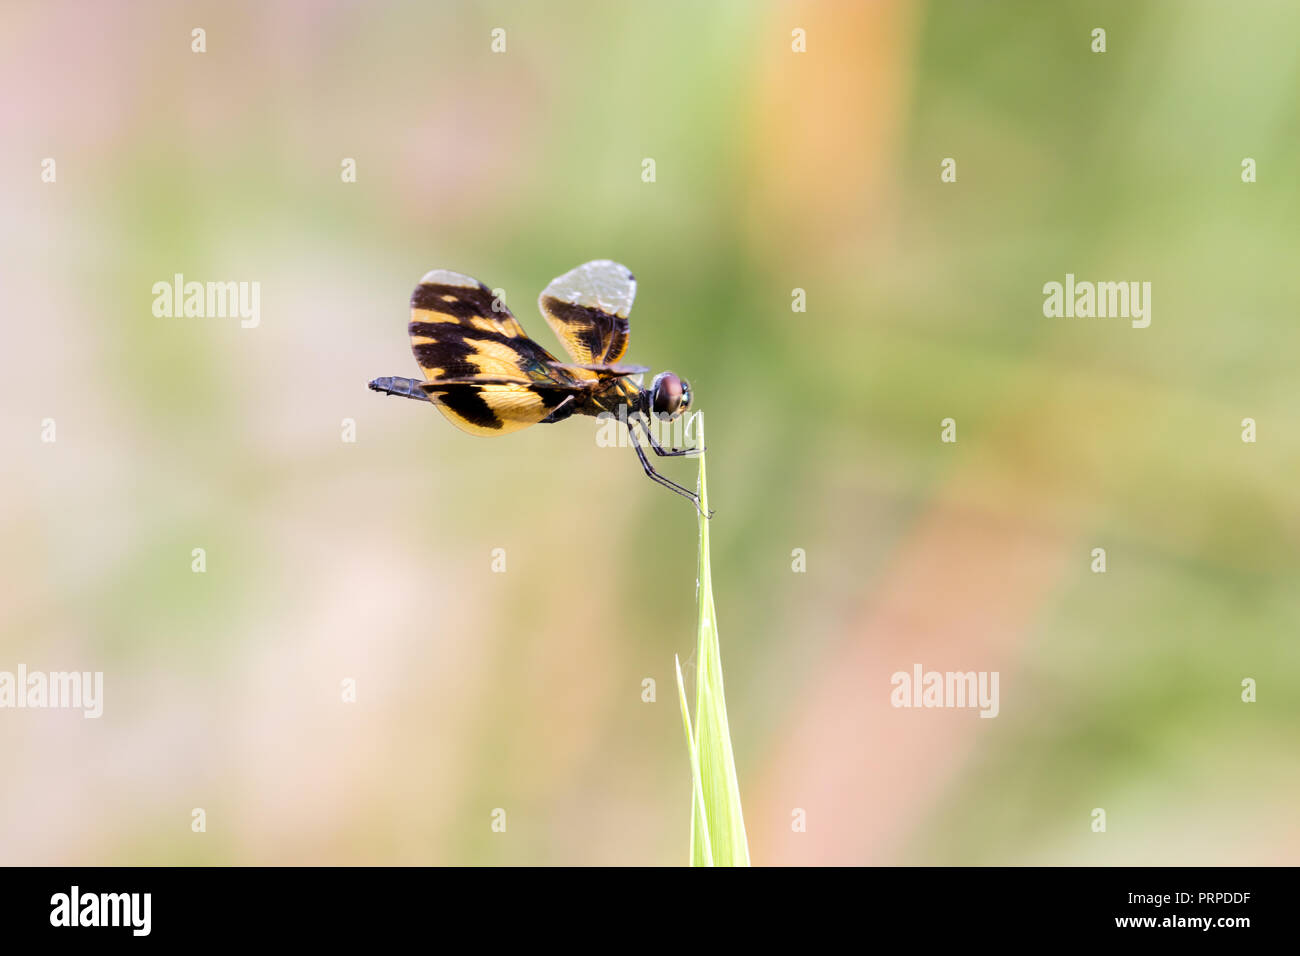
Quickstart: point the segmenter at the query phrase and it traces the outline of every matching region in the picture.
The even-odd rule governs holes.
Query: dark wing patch
[[[515,318],[484,284],[465,275],[437,269],[425,275],[411,297],[412,316],[408,327],[413,351],[427,381],[420,386],[451,422],[469,433],[486,435],[508,433],[542,421],[564,398],[586,388],[575,375],[561,370],[554,356],[528,338]]]
[[[550,370],[556,358],[528,337],[515,318],[484,284],[467,276],[445,270],[434,270],[423,278],[411,296],[411,320],[408,327],[414,355],[428,381],[472,378],[479,375],[527,382],[570,383],[572,377]]]
[[[627,267],[609,260],[597,260],[581,265],[551,281],[539,298],[539,306],[545,318],[577,365],[605,366],[618,362],[626,351],[629,337],[629,314],[635,297],[636,281]],[[587,379],[595,377],[595,373],[588,370],[578,376]]]
[[[572,387],[512,384],[497,384],[428,382],[421,385],[446,418],[461,429],[472,434],[485,435],[503,434],[519,430],[542,421],[566,398],[580,390]]]
[[[503,429],[504,421],[495,414],[482,396],[478,386],[453,386],[429,394],[447,419],[462,429],[474,433],[500,433]]]

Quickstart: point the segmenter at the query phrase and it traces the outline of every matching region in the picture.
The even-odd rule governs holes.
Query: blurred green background
[[[549,279],[593,257],[624,261],[640,280],[628,360],[688,376],[708,421],[714,581],[735,750],[755,863],[1299,863],[1300,512],[1296,302],[1300,296],[1300,9],[1277,2],[950,3],[6,4],[0,14],[4,477],[0,508],[0,669],[103,670],[106,713],[0,710],[0,863],[330,863],[677,864],[686,862],[690,781],[672,673],[694,650],[695,522],[689,504],[646,482],[630,450],[599,448],[589,419],[488,440],[459,433],[429,408],[367,392],[371,377],[418,374],[405,337],[409,292],[427,269],[454,268],[501,289],[530,334],[559,351],[532,303]],[[891,709],[889,675],[912,668],[1000,671],[1001,713]],[[1043,317],[1043,283],[1078,278],[1152,282],[1152,323]],[[193,280],[261,282],[261,320],[154,317],[152,285],[180,273]],[[693,484],[693,464],[667,461],[665,473]],[[1107,548],[1108,573],[1090,573],[1094,547]],[[1092,28],[1107,29],[1107,53],[1090,52]],[[1241,182],[1242,158],[1258,161],[1258,183]],[[1258,443],[1241,442],[1242,418],[1258,421]],[[1090,832],[1092,808],[1107,810],[1108,832]],[[957,160],[957,183],[939,182],[944,157]],[[1258,680],[1258,703],[1240,702],[1245,677]],[[957,420],[957,444],[939,442],[945,417]],[[190,832],[193,807],[207,810],[207,833]],[[57,183],[40,182],[43,158],[57,160]],[[191,53],[192,28],[206,29],[207,52]]]

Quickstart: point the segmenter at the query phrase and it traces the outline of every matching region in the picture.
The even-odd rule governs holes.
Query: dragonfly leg
[[[640,422],[652,449],[657,456],[664,457],[696,456],[705,450],[704,448],[676,449],[666,449],[656,440],[650,427],[650,423],[644,413],[638,412],[636,416]]]
[[[703,509],[698,495],[684,487],[659,474],[650,463],[637,437],[631,422],[629,422],[628,433],[640,461],[647,476],[657,483],[689,499],[695,504],[697,511],[706,517],[712,517],[712,511],[706,514]]]
[[[574,413],[576,405],[576,400],[574,395],[567,395],[559,404],[555,406],[547,416],[541,420],[540,424],[555,423],[567,419]]]

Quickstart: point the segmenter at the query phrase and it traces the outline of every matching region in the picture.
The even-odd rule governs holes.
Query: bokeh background
[[[367,392],[370,377],[418,374],[405,337],[409,291],[428,268],[455,268],[498,288],[539,342],[558,349],[532,303],[548,279],[592,257],[624,261],[640,279],[628,360],[687,375],[708,421],[714,581],[733,734],[753,858],[759,864],[1299,863],[1300,405],[1300,191],[1300,10],[1283,3],[656,3],[6,3],[0,11],[0,280],[3,284],[0,670],[103,670],[106,712],[0,711],[0,863],[682,864],[687,858],[689,774],[672,675],[673,654],[692,664],[696,533],[690,505],[646,482],[630,450],[599,448],[588,420],[488,440],[462,435],[429,408]],[[1001,672],[1001,713],[891,709],[889,675],[912,667]],[[1079,278],[1152,282],[1152,323],[1043,317],[1043,283]],[[151,286],[180,272],[193,281],[260,281],[262,320],[153,317]],[[668,461],[665,471],[692,484],[694,465]],[[1107,548],[1108,573],[1090,572],[1092,548]],[[940,183],[942,158],[957,159],[958,182]],[[1092,808],[1108,811],[1108,833],[1090,832]],[[957,444],[939,442],[943,418],[957,420]],[[1090,52],[1092,28],[1107,29],[1107,53]],[[1258,183],[1241,182],[1242,158],[1258,161]],[[41,183],[42,158],[57,159],[57,183]],[[1241,442],[1242,418],[1258,421],[1258,442]],[[206,29],[207,53],[191,53],[192,28]],[[1240,701],[1245,677],[1258,680],[1258,702]],[[507,573],[491,572],[491,549],[505,548]],[[194,807],[206,809],[207,833],[190,832]],[[191,573],[193,548],[206,549],[207,573]],[[357,183],[341,182],[343,158],[357,160]]]

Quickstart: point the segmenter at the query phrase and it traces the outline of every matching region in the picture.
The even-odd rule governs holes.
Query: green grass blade
[[[675,665],[678,692],[691,766],[693,802],[690,852],[691,865],[713,866],[713,859],[709,838],[699,762],[690,720],[685,688],[679,658],[675,654]]]
[[[698,812],[694,799],[692,811],[692,865],[706,865],[705,847],[715,865],[748,866],[750,862],[734,758],[727,719],[716,615],[712,590],[709,548],[709,520],[701,515],[699,519],[698,611],[696,705],[692,770],[702,797],[703,813]],[[708,513],[708,503],[705,456],[700,454],[699,492],[703,512]],[[702,416],[698,412],[693,421],[696,428],[695,443],[702,448],[704,444]]]

